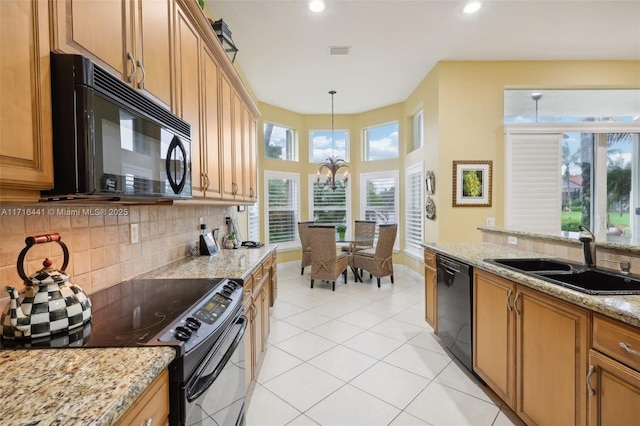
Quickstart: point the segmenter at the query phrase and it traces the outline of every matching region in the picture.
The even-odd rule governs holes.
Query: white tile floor
[[[246,415],[246,426],[316,425],[395,425],[522,425],[516,416],[486,387],[481,384],[445,350],[424,319],[424,293],[423,278],[411,270],[396,265],[394,285],[385,277],[379,290],[374,280],[356,284],[350,271],[347,286],[340,277],[334,293],[329,284],[316,282],[314,290],[309,288],[309,268],[300,276],[299,262],[279,264],[278,273],[279,290],[277,302],[272,311],[271,331],[263,364]]]

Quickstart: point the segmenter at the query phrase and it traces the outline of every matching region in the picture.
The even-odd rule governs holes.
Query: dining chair
[[[397,233],[397,224],[381,224],[379,227],[379,236],[375,247],[361,250],[354,252],[351,261],[352,265],[355,270],[363,270],[368,272],[377,278],[377,286],[380,287],[382,277],[390,276],[391,283],[394,284],[393,269],[393,259],[392,261],[393,247]]]
[[[353,253],[355,251],[373,247],[374,237],[375,237],[376,221],[355,220],[354,225],[354,237],[349,245],[341,247],[342,251]]]
[[[346,285],[347,281],[347,269],[349,262],[349,254],[338,251],[337,247],[335,226],[325,225],[313,225],[309,226],[311,253],[311,274],[310,287],[314,289],[314,281],[317,280],[327,281],[332,283],[332,290],[335,291],[335,282],[342,273]]]
[[[309,226],[313,225],[314,221],[309,221],[305,222],[298,222],[298,229],[301,245],[301,275],[304,275],[304,270],[306,266],[311,266],[311,249],[309,233]]]

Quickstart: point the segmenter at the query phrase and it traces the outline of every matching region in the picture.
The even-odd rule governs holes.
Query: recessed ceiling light
[[[309,9],[313,12],[317,13],[322,12],[325,8],[325,4],[323,0],[311,0],[309,4]]]
[[[470,14],[475,13],[480,10],[482,6],[480,2],[474,1],[476,2],[470,2],[465,5],[463,9],[463,13]]]

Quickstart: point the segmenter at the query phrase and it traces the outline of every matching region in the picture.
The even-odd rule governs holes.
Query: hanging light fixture
[[[542,93],[536,92],[531,94],[531,98],[535,101],[535,112],[536,122],[538,122],[538,102],[541,98],[542,97]]]
[[[333,90],[328,92],[331,96],[332,103],[331,116],[331,137],[332,155],[326,158],[326,161],[320,164],[318,169],[316,182],[318,186],[330,187],[334,192],[338,186],[345,186],[348,182],[348,171],[345,170],[342,183],[341,181],[336,182],[336,176],[339,170],[343,168],[348,168],[346,161],[345,161],[334,154],[334,145],[335,141],[334,134],[334,96],[337,92]],[[321,183],[321,173],[322,175],[326,169],[326,180]]]

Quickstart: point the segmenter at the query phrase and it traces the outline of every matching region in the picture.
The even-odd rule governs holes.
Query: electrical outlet
[[[487,218],[486,219],[486,226],[491,227],[495,226],[495,218],[493,217],[489,217]]]
[[[139,224],[137,223],[131,223],[130,226],[130,243],[132,244],[139,243]]]
[[[515,245],[517,245],[518,239],[517,241],[517,237],[513,236],[509,236],[508,239],[508,244]]]

